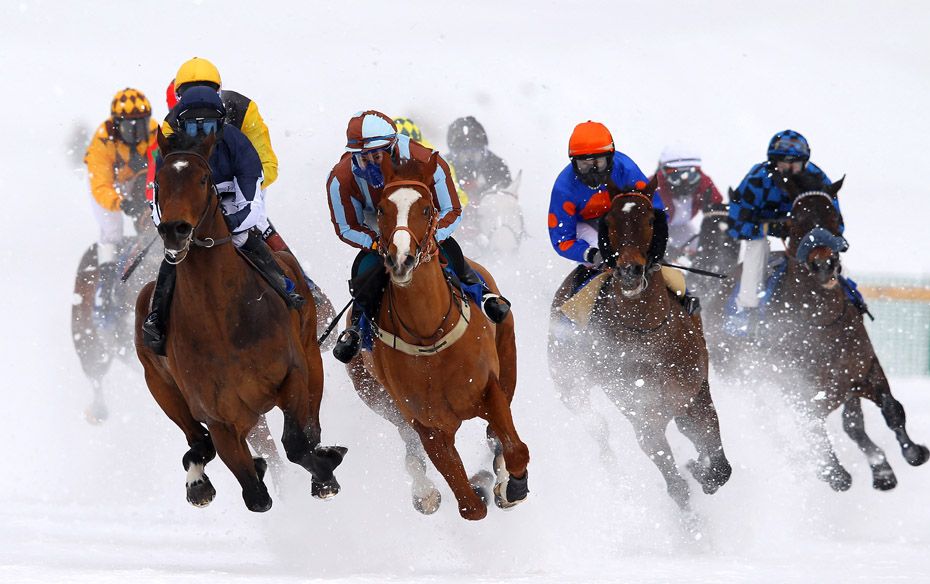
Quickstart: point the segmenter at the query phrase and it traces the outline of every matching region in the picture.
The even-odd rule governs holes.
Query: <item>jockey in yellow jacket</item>
[[[93,212],[100,229],[97,244],[97,307],[103,309],[109,300],[117,277],[117,246],[123,238],[123,213],[135,217],[145,211],[144,189],[147,166],[146,152],[156,140],[156,124],[151,117],[151,104],[142,92],[130,87],[116,93],[111,102],[110,117],[98,127],[87,149],[84,160],[88,170],[91,192],[94,201]]]

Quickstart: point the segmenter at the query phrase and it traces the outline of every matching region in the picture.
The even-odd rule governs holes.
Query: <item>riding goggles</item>
[[[608,168],[611,154],[601,154],[592,156],[576,157],[573,158],[576,170],[579,174],[583,175],[595,172],[605,172]]]
[[[118,129],[121,139],[128,144],[137,144],[145,140],[148,136],[149,118],[120,119],[118,122]]]
[[[206,135],[218,133],[223,123],[223,118],[193,118],[191,119],[179,120],[179,124],[183,132],[189,136],[196,136],[200,133]]]
[[[701,170],[697,167],[684,167],[682,168],[664,168],[662,172],[669,185],[676,187],[684,185],[695,185],[701,181]]]

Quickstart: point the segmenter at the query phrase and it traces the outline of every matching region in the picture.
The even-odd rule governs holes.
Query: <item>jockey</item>
[[[355,114],[348,123],[346,151],[330,173],[327,183],[327,191],[332,220],[336,233],[345,243],[360,249],[352,268],[350,287],[354,300],[350,326],[340,336],[333,351],[334,356],[346,364],[357,354],[361,343],[359,324],[363,314],[373,318],[385,283],[386,274],[377,250],[378,233],[376,211],[384,186],[384,177],[379,167],[385,155],[392,161],[411,159],[426,163],[435,152],[398,132],[393,120],[380,112],[370,110]],[[438,156],[438,165],[431,188],[434,206],[438,209],[438,223],[435,237],[442,253],[461,282],[466,285],[482,284],[481,279],[467,263],[458,244],[451,236],[460,222],[461,206],[446,162]],[[486,288],[481,303],[484,312],[492,322],[501,323],[510,311],[508,300],[488,292]]]
[[[655,175],[661,200],[668,216],[669,230],[669,245],[683,254],[696,250],[698,243],[698,237],[704,212],[723,203],[722,197],[712,180],[702,171],[700,155],[682,146],[671,146],[665,148],[661,154]]]
[[[477,201],[483,193],[496,189],[509,187],[512,181],[509,169],[502,159],[488,149],[488,140],[485,128],[472,116],[455,119],[446,132],[450,163],[459,170],[460,176],[458,184],[473,198]]]
[[[409,118],[400,117],[393,119],[398,133],[403,135],[431,150],[435,149],[431,143],[423,137],[421,130],[414,121]],[[460,204],[463,209],[467,207],[469,200],[467,194],[459,183],[454,165],[447,161],[453,183],[456,187],[456,191],[458,195]]]
[[[150,145],[156,141],[156,124],[151,118],[151,104],[139,90],[127,88],[118,92],[111,101],[110,117],[99,126],[87,149],[84,160],[88,170],[95,218],[100,228],[97,246],[97,264],[98,276],[95,303],[98,309],[103,309],[110,302],[117,277],[116,252],[123,235],[123,213],[136,217],[144,211],[145,202],[142,196],[143,178],[147,165],[145,154]]]
[[[267,246],[263,244],[255,227],[268,220],[265,216],[262,165],[257,152],[248,139],[236,127],[224,124],[229,114],[215,89],[208,87],[194,87],[184,91],[178,103],[169,115],[173,132],[182,134],[200,141],[212,133],[218,138],[209,160],[214,185],[221,198],[224,218],[231,233],[234,245],[245,253],[267,281],[286,301],[293,309],[299,307],[305,300],[292,290],[293,284],[289,282]],[[163,259],[157,279],[152,301],[152,310],[142,325],[144,343],[158,354],[165,355],[166,328],[177,266]],[[153,209],[153,219],[157,225],[161,221],[156,193]]]
[[[768,160],[753,167],[733,193],[729,206],[730,227],[728,234],[735,239],[744,240],[744,245],[740,288],[736,299],[737,311],[734,319],[736,328],[744,328],[749,325],[750,313],[758,308],[770,250],[767,236],[784,237],[784,220],[788,215],[793,202],[786,191],[779,186],[785,175],[805,174],[826,186],[833,184],[825,173],[810,161],[810,148],[806,139],[800,134],[792,130],[785,130],[774,135],[770,141],[767,152]],[[839,212],[838,201],[833,200]]]

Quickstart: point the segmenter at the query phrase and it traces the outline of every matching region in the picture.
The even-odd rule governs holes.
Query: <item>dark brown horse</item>
[[[895,488],[897,480],[883,452],[866,434],[860,399],[869,399],[880,408],[887,424],[894,432],[907,462],[916,466],[928,461],[928,449],[912,441],[906,432],[904,407],[894,397],[865,327],[863,314],[850,299],[839,279],[841,269],[840,252],[845,250],[845,240],[840,240],[840,216],[834,203],[843,180],[825,188],[801,176],[788,179],[784,185],[793,202],[787,225],[788,235],[785,256],[785,271],[767,303],[765,320],[759,337],[753,345],[742,344],[720,332],[717,345],[726,348],[719,359],[740,360],[744,365],[731,369],[745,369],[748,379],[756,381],[773,381],[780,386],[806,422],[808,436],[817,458],[818,476],[839,492],[851,487],[851,477],[838,461],[826,432],[825,421],[828,415],[843,406],[843,428],[866,455],[873,474],[873,487],[882,490]],[[708,303],[707,313],[721,322],[724,311],[722,302],[731,295],[737,279],[731,282],[719,297]]]
[[[590,391],[590,386],[600,386],[610,399],[633,424],[640,447],[658,467],[666,481],[668,493],[682,509],[689,509],[689,486],[678,470],[665,434],[669,422],[674,419],[679,429],[697,448],[698,458],[688,463],[688,468],[707,494],[716,492],[730,478],[731,468],[722,446],[717,415],[708,384],[708,358],[699,315],[688,314],[673,292],[668,288],[661,272],[647,259],[653,232],[654,214],[650,197],[652,185],[643,192],[614,194],[610,210],[603,221],[601,244],[612,269],[604,282],[596,281],[589,285],[601,286],[588,322],[582,326],[566,322],[559,310],[575,286],[574,273],[565,281],[554,298],[549,348],[550,366],[556,385],[563,397]]]
[[[337,494],[339,486],[332,472],[343,459],[344,447],[321,447],[319,413],[323,387],[322,363],[316,337],[316,316],[312,296],[292,255],[277,253],[278,261],[307,302],[299,311],[289,310],[285,302],[235,250],[215,190],[208,161],[214,145],[213,135],[198,143],[178,134],[168,141],[159,132],[159,146],[166,157],[156,179],[159,186],[156,200],[162,220],[158,230],[165,244],[166,256],[178,264],[175,289],[168,323],[167,357],[159,357],[142,343],[141,325],[148,312],[153,286],[148,284],[141,292],[136,307],[136,348],[150,391],[163,410],[183,431],[191,449],[182,457],[187,476],[187,499],[196,506],[208,505],[216,492],[202,469],[218,453],[240,483],[246,506],[253,511],[267,511],[272,503],[263,479],[266,466],[264,459],[251,457],[245,439],[262,415],[276,405],[284,412],[283,445],[288,458],[312,473],[312,495],[323,498]]]
[[[437,217],[429,187],[437,164],[434,157],[427,165],[409,161],[395,168],[387,158],[382,166],[387,184],[377,208],[381,240],[379,249],[390,277],[375,328],[377,335],[372,352],[363,352],[347,365],[357,391],[364,401],[398,428],[407,445],[407,469],[414,478],[413,495],[416,508],[426,514],[438,508],[440,495],[426,476],[421,447],[447,481],[456,498],[461,516],[470,520],[484,519],[487,512],[484,489],[487,471],[469,479],[455,445],[455,435],[464,420],[480,417],[488,422],[488,436],[498,477],[494,490],[496,504],[506,509],[523,501],[528,494],[527,481],[528,450],[515,429],[510,410],[516,383],[516,353],[513,316],[496,326],[446,281],[441,267],[435,237]],[[487,270],[472,262],[495,294],[497,287]]]

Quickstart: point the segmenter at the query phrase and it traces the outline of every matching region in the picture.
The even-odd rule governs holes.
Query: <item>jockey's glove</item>
[[[596,267],[600,266],[604,261],[603,256],[598,248],[594,247],[589,247],[584,254],[584,261]]]

